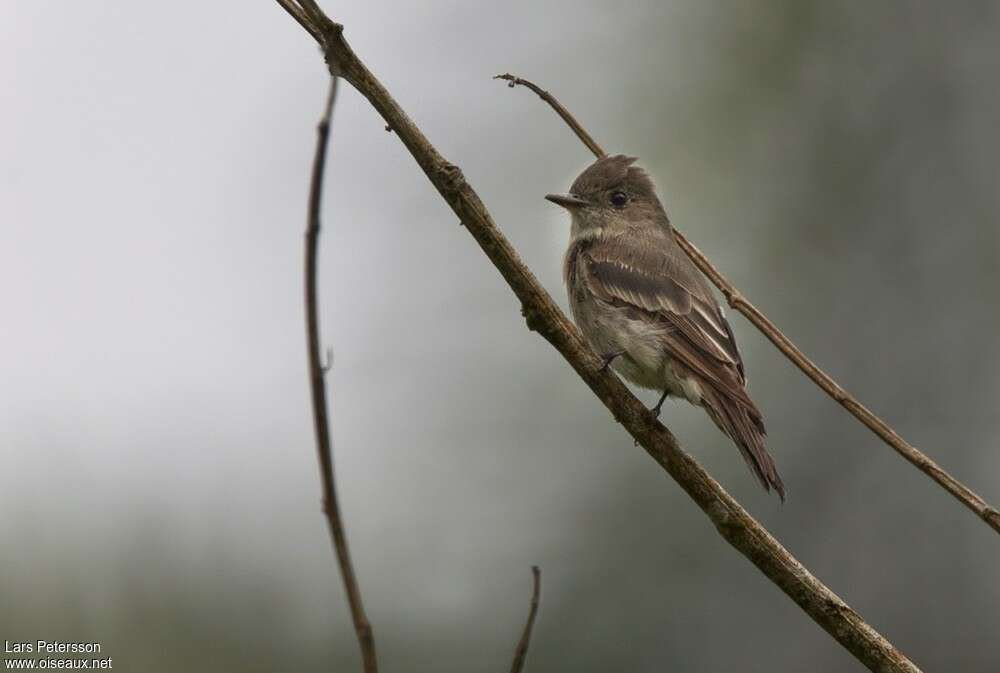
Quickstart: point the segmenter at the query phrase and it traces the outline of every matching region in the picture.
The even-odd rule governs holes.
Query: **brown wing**
[[[731,329],[705,280],[664,228],[635,228],[622,235],[596,238],[579,252],[587,284],[597,298],[633,312],[640,312],[665,322],[670,328],[663,330],[664,346],[676,360],[703,384],[701,404],[718,427],[734,441],[752,471],[766,490],[773,487],[784,501],[785,489],[775,465],[765,446],[765,429],[760,412],[746,393],[743,365]]]
[[[580,255],[585,264],[587,281],[595,295],[603,300],[656,315],[674,328],[665,336],[666,346],[677,359],[723,394],[738,402],[760,420],[760,415],[744,388],[745,380],[742,361],[730,328],[705,281],[684,253],[663,230],[648,231],[644,228],[621,235],[594,240]]]

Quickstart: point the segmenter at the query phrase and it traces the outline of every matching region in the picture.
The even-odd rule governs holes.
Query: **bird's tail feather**
[[[702,405],[715,423],[737,445],[747,464],[765,490],[769,491],[772,486],[783,502],[785,498],[784,486],[772,458],[766,450],[764,441],[765,433],[759,412],[755,414],[743,404],[703,385]]]

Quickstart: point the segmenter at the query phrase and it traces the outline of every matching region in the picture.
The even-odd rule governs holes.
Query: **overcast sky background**
[[[124,669],[139,671],[357,670],[357,656],[320,506],[305,366],[301,265],[307,175],[327,81],[318,48],[274,2],[48,3],[7,0],[0,8],[0,253],[0,465],[0,638],[98,640]],[[564,307],[560,268],[569,222],[543,195],[564,190],[592,157],[535,96],[489,79],[501,71],[520,73],[556,93],[607,150],[637,155],[654,176],[673,223],[817,362],[910,440],[993,504],[1000,502],[998,311],[1000,236],[1000,43],[995,2],[930,5],[776,1],[716,4],[685,2],[325,3],[357,52],[445,156],[459,165],[529,266]],[[857,671],[861,666],[720,538],[705,517],[623,432],[550,346],[525,329],[517,301],[395,137],[362,97],[344,85],[335,112],[324,213],[321,290],[324,339],[336,353],[330,381],[339,486],[355,559],[384,670],[489,671],[506,668],[528,607],[531,564],[543,567],[543,602],[528,665],[532,671]],[[733,447],[698,410],[670,402],[663,417],[693,454],[808,567],[926,670],[997,671],[1000,549],[996,535],[824,396],[737,314],[731,318],[789,495],[786,505],[760,491]]]

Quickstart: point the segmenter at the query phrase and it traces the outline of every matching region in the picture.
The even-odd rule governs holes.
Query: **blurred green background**
[[[0,464],[0,639],[99,640],[119,671],[354,671],[358,658],[320,507],[306,380],[300,277],[307,172],[327,81],[317,48],[275,3],[44,3],[9,0],[0,9],[0,297]],[[608,150],[635,154],[654,175],[672,221],[809,355],[912,442],[995,505],[1000,499],[997,332],[1000,240],[1000,25],[997,2],[685,2],[325,3],[355,48],[442,152],[463,170],[539,279],[565,305],[559,270],[569,223],[542,195],[564,189],[591,157],[540,100],[489,79],[501,71],[520,73],[556,93]],[[720,538],[706,519],[630,439],[549,346],[525,328],[514,298],[399,143],[359,94],[344,87],[336,110],[325,204],[321,290],[325,340],[333,346],[332,411],[342,504],[384,671],[493,671],[506,669],[528,607],[531,564],[543,567],[543,597],[528,664],[530,671],[858,671],[861,667]],[[825,397],[739,316],[732,318],[790,497],[784,506],[759,490],[734,449],[696,409],[669,403],[663,417],[693,454],[810,568],[926,671],[994,672],[1000,669],[1000,549],[996,535]]]

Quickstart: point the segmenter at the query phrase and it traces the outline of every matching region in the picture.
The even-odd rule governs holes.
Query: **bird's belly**
[[[658,322],[634,318],[622,309],[591,299],[573,303],[573,316],[582,333],[594,350],[604,358],[616,353],[622,353],[612,361],[612,368],[629,382],[642,387],[668,392],[671,396],[682,397],[694,404],[700,404],[702,395],[698,382],[687,374],[686,368],[675,366],[673,358],[665,345],[665,333],[669,328]]]
[[[606,357],[617,353],[621,354],[612,361],[612,368],[629,381],[640,386],[662,390],[665,386],[665,377],[669,356],[663,345],[662,328],[651,322],[630,318],[620,309],[591,300],[577,303],[574,307],[574,318],[591,347],[600,355]]]
[[[635,350],[626,352],[625,356],[616,359],[612,366],[623,378],[639,386],[665,392],[672,397],[682,398],[695,405],[701,405],[702,395],[700,385],[696,379],[689,375],[678,375],[673,359],[668,353],[660,360],[663,364],[654,368],[641,361],[636,361],[631,354]]]

